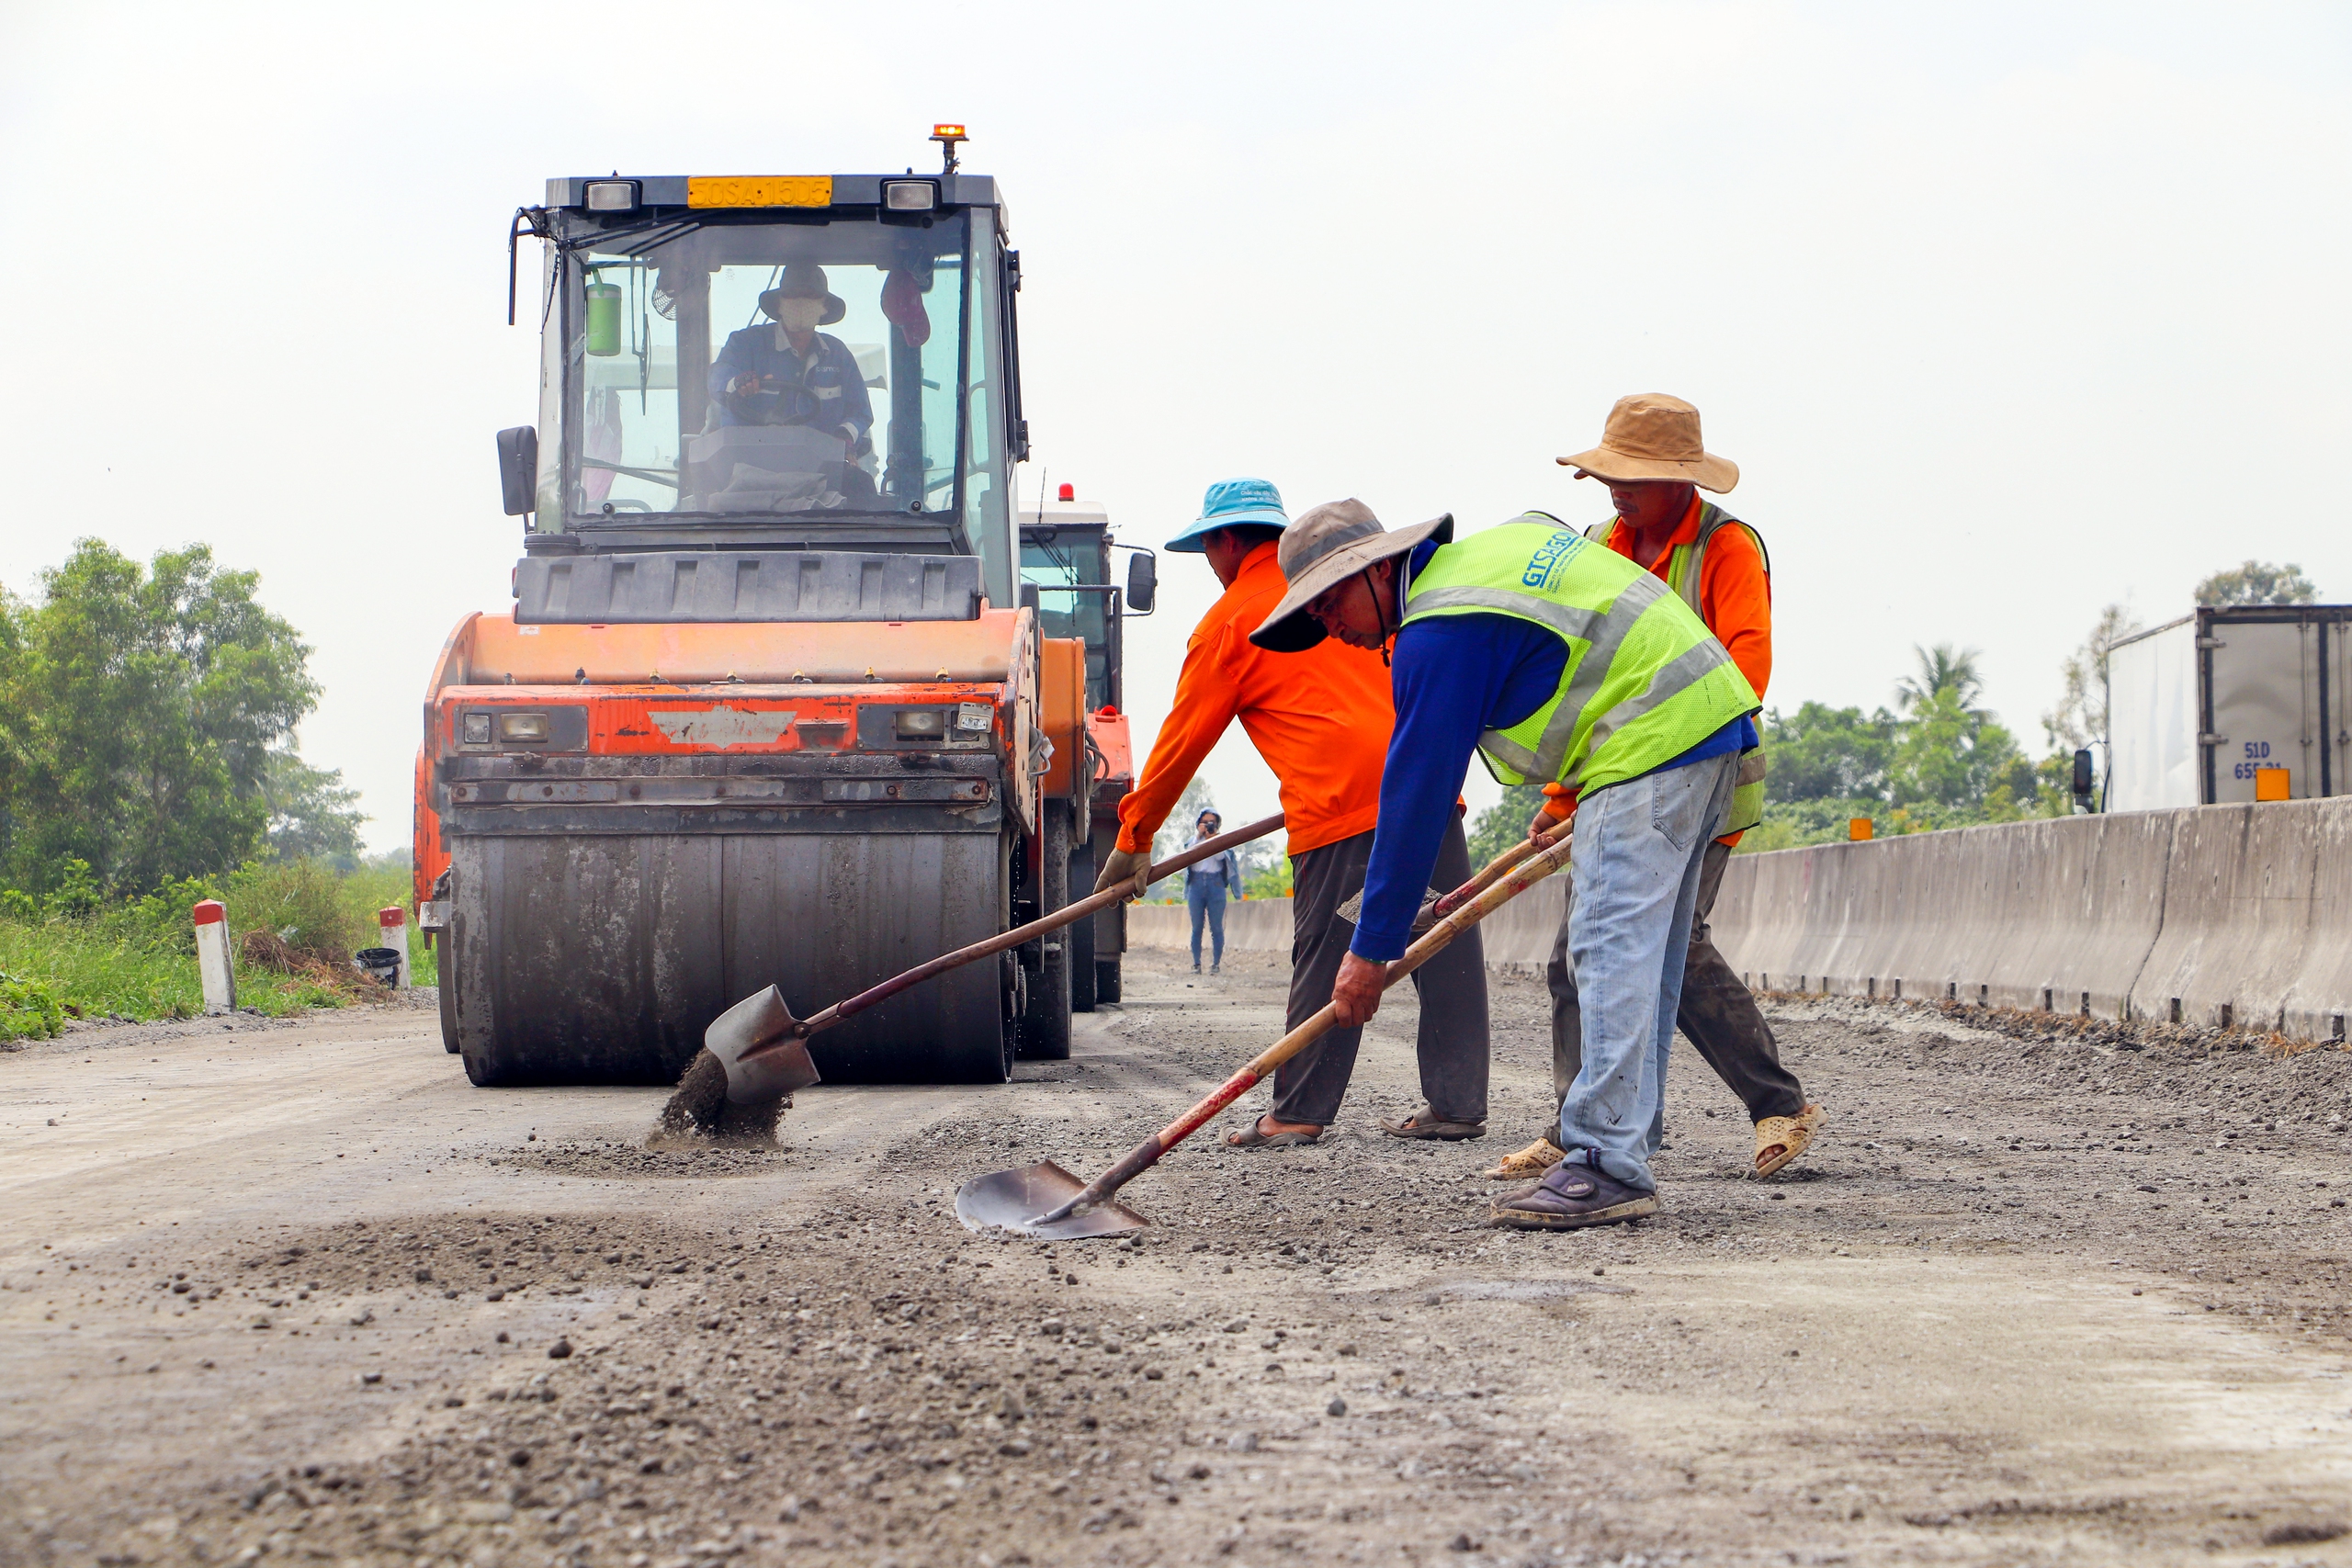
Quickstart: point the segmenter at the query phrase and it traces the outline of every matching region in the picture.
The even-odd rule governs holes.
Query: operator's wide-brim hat
[[[1243,477],[1217,480],[1205,491],[1201,515],[1162,547],[1175,552],[1205,553],[1205,536],[1219,529],[1237,526],[1268,526],[1281,530],[1289,525],[1278,490],[1270,480]]]
[[[1637,394],[1619,399],[1609,414],[1600,446],[1555,461],[1578,470],[1577,475],[1624,481],[1659,480],[1690,482],[1712,492],[1727,493],[1735,488],[1740,473],[1736,465],[1728,459],[1707,453],[1703,448],[1699,411],[1690,403],[1666,394]]]
[[[830,325],[840,321],[845,314],[845,303],[841,298],[830,292],[828,280],[821,267],[811,264],[791,264],[786,266],[777,286],[763,291],[758,297],[759,308],[773,319],[776,316],[776,303],[785,299],[813,299],[824,301],[824,309],[819,319],[819,325]]]
[[[1453,520],[1450,514],[1395,531],[1387,531],[1365,503],[1352,498],[1317,506],[1292,524],[1278,541],[1278,562],[1289,583],[1288,592],[1249,638],[1255,645],[1272,651],[1303,651],[1322,642],[1328,634],[1306,611],[1306,606],[1329,589],[1381,560],[1405,555],[1432,537],[1442,545],[1453,538]]]

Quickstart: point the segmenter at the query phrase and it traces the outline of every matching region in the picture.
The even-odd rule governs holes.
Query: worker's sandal
[[[1565,1151],[1546,1136],[1504,1156],[1496,1165],[1482,1173],[1487,1179],[1530,1181],[1538,1179],[1565,1158]]]
[[[1227,1134],[1224,1140],[1226,1146],[1236,1149],[1277,1149],[1313,1145],[1319,1141],[1323,1129],[1318,1128],[1311,1134],[1289,1131],[1269,1134],[1262,1129],[1262,1119],[1253,1119],[1246,1128]]]
[[[1425,1105],[1402,1120],[1381,1118],[1377,1123],[1387,1135],[1407,1140],[1460,1141],[1483,1137],[1487,1132],[1485,1122],[1452,1121],[1441,1117]]]
[[[1769,1178],[1807,1151],[1826,1118],[1826,1110],[1817,1103],[1807,1103],[1797,1116],[1765,1117],[1755,1124],[1757,1143],[1753,1175],[1758,1179]]]
[[[1589,1166],[1562,1162],[1535,1185],[1495,1201],[1490,1206],[1488,1224],[1497,1227],[1562,1230],[1620,1223],[1657,1213],[1660,1204],[1655,1193],[1637,1190]]]

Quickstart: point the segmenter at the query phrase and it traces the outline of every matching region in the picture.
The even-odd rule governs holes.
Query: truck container
[[[2111,645],[2109,659],[2109,753],[2104,808],[2116,811],[2278,799],[2314,798],[2352,792],[2352,604],[2199,607],[2189,615]]]

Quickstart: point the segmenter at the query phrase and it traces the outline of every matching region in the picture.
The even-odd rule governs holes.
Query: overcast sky
[[[2300,562],[2330,598],[2352,598],[2340,466],[2346,451],[2352,9],[2303,5],[918,5],[126,6],[0,0],[0,285],[7,299],[0,581],[21,595],[85,534],[140,556],[195,540],[263,573],[263,596],[311,642],[325,693],[301,749],[363,789],[373,845],[403,846],[420,700],[434,652],[466,611],[503,608],[519,534],[499,510],[491,434],[534,419],[534,343],[503,321],[506,220],[555,174],[844,173],[931,164],[933,119],[968,122],[967,168],[1001,179],[1023,260],[1024,395],[1035,444],[1022,493],[1069,480],[1132,542],[1158,544],[1193,515],[1207,480],[1240,472],[1273,479],[1294,511],[1351,493],[1395,524],[1449,511],[1472,528],[1539,506],[1582,525],[1607,504],[1550,459],[1591,445],[1617,395],[1668,390],[1702,407],[1709,446],[1743,468],[1730,508],[1763,531],[1775,564],[1777,666],[1767,703],[1883,703],[1919,642],[1981,648],[1991,703],[2038,753],[2062,659],[2111,599],[2154,622],[2182,612],[2197,578],[2249,556]],[[1163,607],[1131,634],[1128,695],[1143,738],[1164,713],[1184,636],[1215,591],[1198,558],[1165,558]],[[1237,731],[1208,770],[1228,814],[1271,809],[1272,782]]]

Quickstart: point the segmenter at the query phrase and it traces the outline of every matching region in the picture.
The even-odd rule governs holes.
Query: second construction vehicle
[[[946,168],[922,175],[559,177],[515,227],[542,242],[541,264],[520,292],[542,328],[538,423],[499,436],[507,513],[528,516],[509,611],[468,616],[450,636],[429,681],[417,777],[416,864],[422,923],[439,945],[445,1041],[478,1085],[674,1081],[720,1010],[769,983],[808,1008],[1060,907],[1091,833],[1100,744],[1089,745],[1090,662],[1114,646],[1023,600],[1012,470],[1024,455],[1014,302],[1021,274],[994,181],[956,171],[956,127],[940,127]],[[828,1080],[1003,1080],[1016,1054],[1067,1055],[1076,944],[1042,942],[914,989],[822,1036],[815,1054]],[[1127,596],[1150,598],[1148,557]]]

